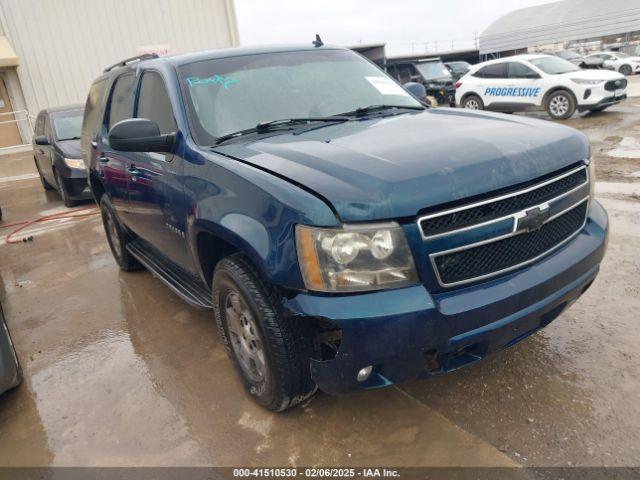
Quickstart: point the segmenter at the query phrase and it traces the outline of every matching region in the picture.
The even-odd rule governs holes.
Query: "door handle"
[[[99,162],[102,163],[108,163],[110,159],[104,156],[99,156],[98,159]]]

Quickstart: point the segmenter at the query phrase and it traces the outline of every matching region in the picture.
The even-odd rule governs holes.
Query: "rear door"
[[[481,96],[485,107],[490,107],[505,102],[507,89],[509,85],[507,66],[507,62],[501,62],[488,65],[479,69],[474,76],[480,79],[478,83],[478,92]]]
[[[130,165],[131,152],[119,152],[111,148],[108,139],[108,131],[118,122],[127,118],[131,118],[133,111],[133,103],[136,78],[133,72],[127,72],[117,77],[113,83],[109,93],[102,127],[99,134],[101,150],[97,160],[97,168],[106,192],[109,196],[112,204],[119,216],[121,221],[128,225],[129,220],[128,197],[128,177],[127,170]]]
[[[128,226],[136,233],[176,263],[186,268],[192,268],[190,257],[187,252],[185,235],[186,227],[186,209],[182,183],[183,161],[179,153],[174,154],[151,152],[145,153],[129,152],[130,164],[128,171]],[[143,73],[140,83],[135,117],[156,121],[162,134],[178,132],[171,102],[163,79],[160,73],[152,70],[148,70]]]

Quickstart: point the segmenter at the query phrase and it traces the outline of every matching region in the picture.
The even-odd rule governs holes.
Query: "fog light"
[[[357,377],[357,381],[359,382],[363,382],[367,380],[371,374],[372,372],[372,368],[373,368],[370,364],[370,366],[365,367],[358,372]]]

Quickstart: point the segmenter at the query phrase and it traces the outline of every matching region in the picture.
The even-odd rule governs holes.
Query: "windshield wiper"
[[[328,117],[288,118],[290,119],[282,119],[259,123],[254,127],[233,132],[221,136],[215,139],[215,144],[218,145],[233,138],[253,133],[265,133],[276,130],[282,127],[288,127],[299,124],[306,124],[316,122],[324,122],[331,123],[344,122],[349,120],[349,117],[340,115]]]
[[[378,105],[372,105],[358,108],[352,111],[339,114],[337,115],[344,116],[354,116],[358,117],[365,116],[369,114],[387,110],[396,109],[421,110],[425,110],[427,108],[423,106],[410,106],[394,105],[380,104]]]

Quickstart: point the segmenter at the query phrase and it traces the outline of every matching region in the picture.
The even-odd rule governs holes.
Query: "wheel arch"
[[[192,227],[190,234],[190,247],[202,280],[211,288],[213,273],[218,263],[227,256],[236,253],[243,253],[250,262],[265,278],[269,278],[267,264],[269,257],[268,235],[265,228],[254,224],[255,220],[251,219],[241,231],[209,221],[201,221]]]
[[[101,197],[105,194],[105,190],[104,186],[100,180],[95,173],[91,172],[89,176],[88,181],[90,188],[96,204],[100,204]]]
[[[474,91],[469,91],[462,95],[462,96],[460,100],[460,105],[462,105],[467,98],[471,96],[475,96],[479,98],[482,102],[483,104],[485,103],[481,96],[482,95],[480,95]]]
[[[544,95],[541,106],[546,109],[547,103],[551,95],[559,91],[565,91],[570,94],[577,108],[578,104],[578,101],[576,96],[568,87],[559,85],[549,89]]]

